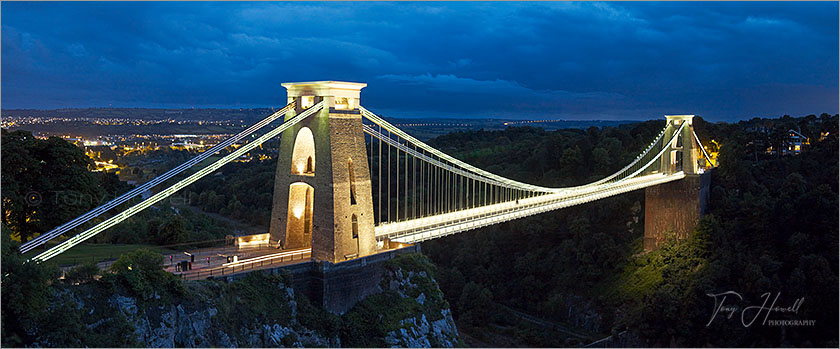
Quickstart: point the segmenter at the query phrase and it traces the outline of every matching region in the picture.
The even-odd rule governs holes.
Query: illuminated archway
[[[292,158],[291,173],[301,175],[314,175],[315,171],[315,149],[314,138],[311,130],[307,127],[303,127],[298,131],[293,148]]]
[[[304,244],[308,246],[311,239],[312,228],[313,224],[312,222],[314,191],[312,186],[302,182],[295,182],[290,185],[287,220],[287,229],[288,235],[301,236],[303,237]]]

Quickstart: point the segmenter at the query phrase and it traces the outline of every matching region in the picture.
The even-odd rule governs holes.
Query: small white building
[[[809,143],[809,139],[796,130],[790,129],[787,133],[787,137],[783,150],[783,154],[799,154]]]

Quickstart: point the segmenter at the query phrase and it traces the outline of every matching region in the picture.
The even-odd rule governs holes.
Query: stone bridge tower
[[[654,250],[672,234],[676,239],[685,239],[691,234],[700,217],[704,213],[708,199],[710,179],[709,173],[703,174],[698,163],[698,155],[700,151],[694,137],[693,122],[694,115],[666,115],[668,126],[662,139],[670,139],[683,123],[688,123],[674,143],[664,145],[670,149],[664,152],[661,159],[660,172],[671,174],[682,171],[687,175],[684,179],[646,188],[645,193],[645,220],[644,251]]]
[[[282,133],[275,179],[273,203],[269,230],[271,241],[279,243],[284,249],[312,247],[312,256],[315,260],[335,263],[376,253],[371,182],[359,104],[360,91],[367,84],[332,81],[282,83],[287,90],[288,102],[295,102],[295,109],[284,116],[287,120],[320,102],[326,101],[323,109]]]

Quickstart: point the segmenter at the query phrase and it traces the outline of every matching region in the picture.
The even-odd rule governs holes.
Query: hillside
[[[423,255],[411,254],[395,257],[385,265],[386,271],[380,285],[382,292],[370,296],[341,316],[333,315],[311,304],[307,298],[289,287],[288,276],[255,272],[237,280],[184,281],[160,269],[157,254],[139,250],[121,257],[112,267],[111,272],[98,275],[84,265],[71,272],[60,282],[51,282],[51,272],[44,266],[39,267],[41,277],[16,290],[6,287],[9,282],[21,282],[19,276],[34,266],[9,267],[12,276],[4,278],[4,293],[22,291],[41,300],[21,308],[4,300],[2,346],[73,347],[280,347],[441,346],[450,347],[460,345],[459,336],[448,306],[434,279],[434,267]],[[17,262],[4,247],[4,274],[7,262]]]

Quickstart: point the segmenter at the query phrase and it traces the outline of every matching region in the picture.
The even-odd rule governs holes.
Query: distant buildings
[[[783,154],[799,154],[807,145],[811,145],[809,139],[796,130],[790,129],[788,132],[788,137],[785,142],[786,146],[783,150]]]
[[[810,139],[798,131],[790,128],[785,135],[780,141],[781,147],[781,155],[794,155],[799,154],[807,149],[810,144]],[[777,149],[771,145],[764,151],[768,154],[773,155],[777,155]]]
[[[202,142],[201,140],[199,144],[194,143],[190,143],[189,140],[185,140],[182,142],[175,142],[170,145],[170,148],[174,150],[193,150],[202,149],[207,146],[209,146],[210,145],[205,145],[203,141]]]
[[[99,140],[83,140],[83,145],[87,147],[90,146],[111,146],[115,143]]]
[[[233,162],[250,162],[252,159],[252,157],[248,154],[244,154],[233,160]]]
[[[92,170],[95,172],[103,171],[107,172],[111,170],[119,169],[120,167],[112,162],[113,161],[109,162],[95,161],[96,169]]]

